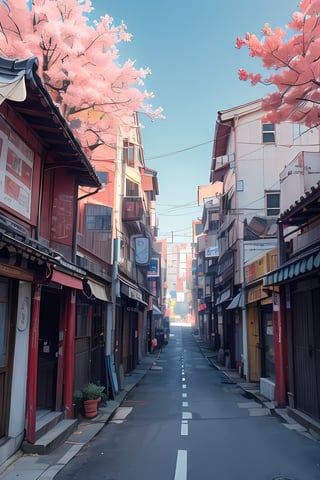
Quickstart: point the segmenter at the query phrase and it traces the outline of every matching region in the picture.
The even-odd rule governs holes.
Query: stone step
[[[36,419],[36,440],[37,440],[50,430],[63,419],[63,415],[61,411],[41,410],[37,410]]]
[[[50,453],[65,441],[69,437],[72,432],[76,430],[78,422],[75,418],[71,420],[62,420],[60,421],[38,438],[34,444],[27,441],[23,441],[22,446],[22,450],[26,453],[36,454],[43,455]]]

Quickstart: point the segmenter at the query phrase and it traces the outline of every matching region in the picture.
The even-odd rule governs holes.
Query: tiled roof
[[[100,187],[101,183],[93,167],[72,132],[66,120],[60,112],[46,88],[44,86],[37,72],[38,66],[38,61],[36,57],[31,57],[25,60],[8,59],[0,56],[0,83],[5,86],[5,82],[12,83],[24,76],[27,96],[23,101],[6,100],[38,136],[45,147],[51,152],[55,153],[57,161],[74,172],[77,177],[79,185],[94,187]]]
[[[310,219],[316,215],[320,216],[320,181],[319,181],[307,191],[299,198],[286,210],[280,215],[278,222],[297,226],[307,222]]]

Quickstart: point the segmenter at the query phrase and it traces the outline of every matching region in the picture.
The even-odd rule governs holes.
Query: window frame
[[[139,197],[139,184],[134,182],[128,178],[126,178],[126,197]]]
[[[107,206],[102,205],[86,204],[85,209],[85,223],[86,231],[91,232],[97,231],[110,232],[112,231],[112,208]],[[96,211],[96,213],[93,212]]]
[[[275,143],[276,137],[276,132],[275,123],[262,123],[262,140],[263,144],[271,144]]]
[[[279,216],[280,210],[280,191],[276,190],[271,190],[269,191],[265,191],[265,200],[266,216],[268,217],[272,217]],[[273,205],[269,206],[268,203],[268,199],[271,199],[271,197],[276,197],[277,195],[278,201],[278,205],[277,207]],[[274,213],[269,213],[272,211]]]

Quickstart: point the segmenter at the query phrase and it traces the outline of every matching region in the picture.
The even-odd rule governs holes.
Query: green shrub
[[[83,387],[81,389],[83,397],[82,396],[83,400],[91,400],[99,398],[104,390],[105,390],[105,387],[94,383],[89,383]]]

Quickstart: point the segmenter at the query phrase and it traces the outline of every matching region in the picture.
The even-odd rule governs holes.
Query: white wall
[[[265,205],[264,190],[280,190],[280,173],[292,160],[300,151],[319,151],[319,131],[315,129],[309,131],[296,139],[293,136],[293,124],[288,122],[276,125],[276,144],[263,144],[262,139],[261,112],[255,112],[239,118],[235,139],[237,143],[236,150],[236,180],[243,180],[244,184],[244,192],[237,192],[239,210],[244,208],[244,217],[249,218],[255,215],[265,215]]]
[[[291,161],[281,173],[280,177],[281,179],[281,194],[280,211],[282,213],[291,206],[313,186],[320,180],[320,153],[315,153],[302,152]]]
[[[26,391],[28,360],[29,334],[31,305],[31,283],[21,281],[19,286],[17,318],[16,335],[16,341],[14,351],[14,356],[11,400],[9,426],[9,437],[18,438],[23,434],[25,425],[25,413]]]

